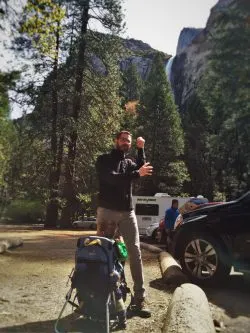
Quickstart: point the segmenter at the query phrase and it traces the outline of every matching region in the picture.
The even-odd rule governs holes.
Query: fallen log
[[[156,246],[151,245],[143,242],[140,242],[140,246],[142,250],[143,249],[149,251],[149,252],[158,254],[162,252],[163,250]]]
[[[180,285],[183,283],[189,282],[188,278],[187,277],[183,272],[180,265],[177,262],[168,252],[164,251],[158,247],[156,246],[141,242],[140,245],[141,249],[147,250],[148,251],[152,253],[158,254],[158,255],[163,281],[168,284],[176,285]]]
[[[187,277],[183,272],[180,265],[177,262],[168,252],[161,252],[159,255],[159,259],[162,276],[164,282],[168,284],[181,285],[182,283],[186,283],[189,282]]]
[[[174,293],[168,308],[162,332],[165,333],[215,333],[215,329],[212,318],[207,298],[203,290],[194,284],[186,283],[177,288]]]

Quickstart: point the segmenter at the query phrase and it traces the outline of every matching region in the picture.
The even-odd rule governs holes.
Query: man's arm
[[[142,137],[138,137],[136,142],[138,151],[137,152],[137,157],[136,162],[138,169],[146,163],[146,158],[144,150],[145,141]]]
[[[143,165],[146,163],[146,158],[144,148],[138,148],[136,160],[136,164],[138,169]]]
[[[99,156],[96,163],[96,169],[100,179],[101,180],[112,185],[121,185],[139,177],[148,176],[152,175],[152,166],[149,165],[149,163],[146,163],[137,170],[129,170],[128,172],[124,173],[119,173],[111,169],[108,164],[108,161],[105,161],[104,156]]]
[[[138,170],[146,163],[146,159],[144,150],[143,148],[139,148],[137,151],[136,162],[132,162],[130,159],[129,172],[134,170]]]
[[[140,175],[139,170],[132,170],[128,173],[119,173],[111,169],[108,165],[103,156],[99,156],[96,163],[96,169],[100,179],[101,180],[112,185],[121,185],[127,182],[140,177]]]
[[[145,141],[142,137],[138,137],[136,142],[137,146],[137,152],[136,161],[134,164],[132,161],[129,169],[132,170],[137,170],[141,168],[146,162],[146,158],[144,149]]]

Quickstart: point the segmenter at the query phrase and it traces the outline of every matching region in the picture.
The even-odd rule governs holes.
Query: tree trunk
[[[66,203],[62,210],[62,216],[60,222],[61,228],[70,228],[72,224],[72,218],[77,206],[77,202],[76,195],[73,178],[74,178],[75,163],[77,140],[78,136],[77,129],[77,125],[79,116],[79,112],[81,107],[83,91],[83,80],[84,68],[85,56],[86,42],[85,38],[87,31],[87,26],[89,18],[89,1],[87,1],[83,6],[82,10],[80,42],[78,51],[77,64],[75,72],[76,77],[73,101],[73,108],[72,113],[73,127],[69,136],[68,151],[67,159],[65,165],[65,182],[63,192],[63,196],[66,200]]]
[[[58,110],[58,100],[57,85],[58,67],[59,45],[60,44],[59,37],[60,23],[58,22],[57,30],[56,34],[56,55],[54,60],[53,69],[53,73],[54,77],[52,81],[52,116],[51,139],[51,151],[52,159],[50,172],[49,179],[49,183],[50,195],[49,200],[47,204],[46,211],[45,228],[53,228],[57,226],[58,217],[59,201],[58,195],[59,195],[58,191],[58,187],[60,176],[60,172],[58,172],[57,163],[57,132]]]

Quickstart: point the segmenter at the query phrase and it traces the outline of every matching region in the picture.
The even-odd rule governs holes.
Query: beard
[[[121,145],[116,145],[116,148],[121,151],[125,153],[127,153],[129,150],[129,146],[125,144]]]

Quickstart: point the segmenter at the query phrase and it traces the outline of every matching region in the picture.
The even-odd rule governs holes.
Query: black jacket
[[[96,167],[99,179],[99,207],[121,211],[130,211],[133,209],[132,200],[132,181],[135,179],[140,177],[138,169],[145,163],[145,158],[144,149],[138,149],[136,164],[131,159],[125,158],[125,154],[123,152],[116,149],[112,149],[111,153],[99,156],[96,163]]]

